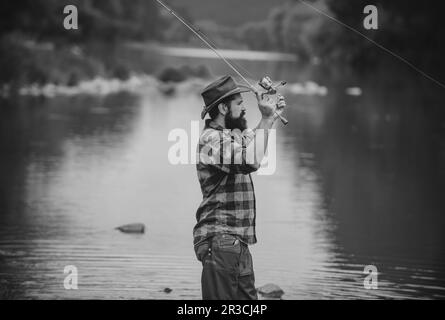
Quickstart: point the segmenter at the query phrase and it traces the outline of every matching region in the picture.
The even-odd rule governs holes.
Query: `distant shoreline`
[[[150,43],[142,43],[132,42],[127,44],[127,46],[133,49],[154,52],[164,55],[180,57],[202,58],[217,59],[221,59],[213,52],[207,48],[181,47],[163,46]],[[274,61],[293,62],[297,62],[297,56],[293,54],[276,52],[262,51],[244,50],[218,49],[219,53],[225,58],[238,60],[261,61]]]

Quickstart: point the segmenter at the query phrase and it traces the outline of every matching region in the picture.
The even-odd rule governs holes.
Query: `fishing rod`
[[[176,18],[198,37],[202,41],[221,59],[248,85],[253,92],[257,92],[257,89],[236,69],[234,65],[221,55],[218,51],[218,49],[207,40],[187,22],[169,7],[164,3],[160,0],[155,0]],[[286,84],[286,82],[282,80],[279,84],[274,85],[272,80],[268,76],[264,76],[258,83],[266,92],[262,93],[262,96],[266,94],[272,95],[277,93],[277,88]],[[279,117],[281,121],[284,125],[288,124],[288,120],[286,119],[280,114],[275,111],[275,114]]]

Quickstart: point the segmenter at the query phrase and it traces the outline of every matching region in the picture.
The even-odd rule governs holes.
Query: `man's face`
[[[238,129],[244,131],[247,127],[247,120],[245,119],[246,109],[244,106],[243,101],[241,94],[236,94],[235,99],[230,102],[229,110],[225,116],[225,124],[226,128],[231,129]]]

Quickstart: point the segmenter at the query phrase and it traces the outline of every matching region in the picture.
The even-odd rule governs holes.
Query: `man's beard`
[[[240,129],[238,130],[243,131],[248,128],[247,127],[247,121],[244,117],[245,113],[243,111],[238,118],[233,118],[232,111],[230,110],[225,116],[224,121],[225,119],[225,126],[226,128],[231,130],[236,129]]]

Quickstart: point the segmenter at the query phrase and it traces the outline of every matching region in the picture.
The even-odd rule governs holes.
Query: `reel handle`
[[[281,115],[276,112],[274,113],[280,118],[281,122],[285,125],[287,125],[289,121]]]

